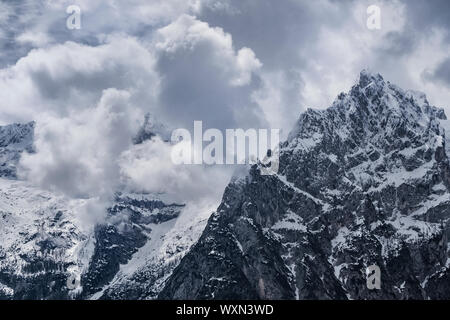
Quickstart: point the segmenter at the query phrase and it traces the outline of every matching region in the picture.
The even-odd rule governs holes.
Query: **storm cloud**
[[[348,90],[357,78],[361,69],[369,68],[402,87],[426,92],[430,103],[445,108],[449,114],[450,2],[445,0],[422,1],[418,0],[375,1],[293,0],[183,0],[133,1],[67,0],[45,1],[0,1],[0,124],[36,120],[36,153],[24,156],[21,162],[21,177],[47,189],[56,190],[77,198],[107,198],[118,187],[151,192],[173,192],[182,200],[209,198],[211,203],[217,201],[230,176],[230,168],[174,167],[168,159],[168,145],[162,141],[134,146],[131,141],[147,113],[153,114],[169,128],[183,127],[191,130],[194,120],[203,120],[205,128],[278,128],[285,138],[302,111],[308,107],[327,108],[340,92]],[[78,5],[81,9],[81,30],[71,30],[66,27],[68,5]],[[380,6],[381,29],[371,30],[366,27],[369,5]],[[214,181],[213,193],[208,181]]]

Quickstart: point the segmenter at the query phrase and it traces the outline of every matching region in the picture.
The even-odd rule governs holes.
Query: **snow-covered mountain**
[[[89,257],[83,258],[83,244],[87,236],[80,230],[80,224],[73,210],[83,204],[38,189],[25,182],[0,178],[0,298],[36,299],[45,298],[64,298],[67,292],[62,293],[60,288],[66,288],[66,280],[70,272],[79,272],[89,261]]]
[[[153,137],[158,136],[164,141],[168,142],[170,139],[170,130],[162,123],[151,113],[146,114],[144,122],[133,141],[136,144],[140,144],[147,140],[151,139]]]
[[[0,299],[327,299],[450,299],[450,169],[448,156],[450,149],[445,129],[450,127],[443,110],[430,105],[422,93],[403,90],[383,79],[380,75],[362,71],[358,81],[347,94],[341,93],[331,107],[325,110],[308,110],[302,114],[287,140],[280,147],[280,167],[277,175],[261,175],[257,164],[245,174],[231,180],[215,213],[204,211],[194,217],[190,214],[200,210],[172,200],[168,194],[149,194],[118,190],[109,204],[105,220],[93,227],[84,223],[82,214],[88,199],[72,199],[58,193],[41,190],[26,181],[18,180],[16,167],[22,152],[33,152],[33,123],[0,127]],[[156,135],[168,141],[168,130],[150,114],[134,140],[135,144],[148,143]],[[381,290],[369,290],[366,285],[366,267],[375,264],[381,269]]]
[[[446,120],[443,110],[430,106],[424,94],[403,90],[383,79],[381,75],[362,71],[357,84],[353,86],[348,94],[341,93],[331,107],[325,110],[308,110],[303,113],[286,141],[281,146],[279,171],[277,175],[261,175],[258,166],[253,166],[247,176],[236,179],[226,188],[221,205],[211,217],[201,238],[184,258],[168,280],[159,297],[163,299],[433,299],[450,298],[450,263],[448,246],[450,231],[450,167],[446,151],[445,132],[439,121]],[[381,290],[369,290],[366,283],[366,267],[376,264],[381,270]]]
[[[89,213],[88,199],[72,199],[59,193],[41,190],[27,182],[16,179],[17,165],[22,152],[33,152],[34,123],[0,126],[0,158],[3,162],[0,180],[0,299],[66,299],[133,298],[148,299],[153,298],[159,293],[161,285],[193,243],[197,240],[206,224],[208,215],[190,219],[184,215],[185,205],[172,202],[169,195],[137,193],[117,191],[107,210],[106,219],[94,226],[83,221]],[[136,144],[143,143],[156,136],[167,139],[167,129],[151,116],[147,116],[141,129],[134,140]]]

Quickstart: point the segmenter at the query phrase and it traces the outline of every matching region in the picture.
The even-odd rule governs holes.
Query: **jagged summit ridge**
[[[432,160],[433,154],[437,157],[444,157],[445,131],[440,125],[440,119],[446,119],[443,110],[430,105],[423,94],[403,90],[398,87],[387,82],[379,75],[369,75],[363,71],[359,83],[353,86],[348,94],[340,94],[331,107],[325,110],[316,110],[308,109],[300,118],[295,127],[282,147],[285,154],[308,154],[313,150],[320,151],[330,159],[333,165],[338,165],[340,172],[347,171],[346,177],[363,187],[368,184],[356,182],[351,171],[359,178],[365,177],[376,187],[378,174],[387,178],[383,172],[404,169],[409,172],[419,168]],[[359,85],[362,81],[364,86]]]
[[[297,136],[302,134],[301,129],[302,127],[307,135],[311,129],[306,122],[311,118],[315,119],[317,123],[321,121],[327,121],[327,117],[339,116],[341,122],[331,119],[339,125],[343,125],[352,118],[357,117],[371,125],[371,131],[378,129],[385,130],[384,126],[376,128],[374,128],[374,124],[383,124],[383,120],[388,121],[392,125],[396,125],[403,122],[413,125],[428,126],[431,120],[433,125],[437,125],[435,119],[447,119],[444,110],[430,105],[424,93],[408,90],[404,90],[384,79],[380,74],[374,74],[364,70],[360,74],[359,80],[351,89],[348,93],[340,93],[336,99],[329,108],[323,110],[309,109],[301,115],[296,125],[289,135],[289,141]]]
[[[374,83],[379,83],[384,81],[384,78],[378,73],[374,73],[372,72],[368,69],[364,69],[359,73],[358,85],[363,88],[368,86],[369,84]]]

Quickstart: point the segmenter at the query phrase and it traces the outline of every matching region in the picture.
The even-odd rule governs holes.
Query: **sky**
[[[133,0],[127,1],[69,0],[0,0],[0,125],[15,122],[36,121],[36,153],[23,156],[21,162],[21,177],[42,187],[79,198],[108,198],[119,186],[151,192],[171,193],[180,201],[210,202],[213,209],[231,175],[231,168],[180,167],[170,164],[170,147],[161,140],[136,146],[130,143],[149,111],[169,128],[193,128],[193,120],[202,120],[205,128],[278,128],[285,138],[301,113],[308,107],[324,109],[330,105],[338,94],[349,90],[362,69],[369,69],[401,87],[425,92],[430,103],[443,108],[450,114],[450,0],[347,1],[327,0],[308,1],[298,0]],[[80,29],[68,29],[66,9],[73,4],[81,8]],[[380,7],[380,29],[367,28],[367,8],[372,5]]]

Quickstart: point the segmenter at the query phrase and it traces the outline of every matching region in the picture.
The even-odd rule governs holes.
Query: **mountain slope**
[[[206,224],[209,213],[206,211],[202,214],[193,217],[188,208],[176,206],[179,214],[176,218],[164,221],[158,224],[149,224],[150,232],[146,243],[136,251],[128,262],[122,264],[112,280],[99,292],[92,296],[93,299],[155,299],[161,290],[165,281],[178,264],[181,259],[198,239]]]
[[[62,299],[68,297],[69,293],[66,283],[68,275],[74,272],[80,272],[86,263],[84,245],[87,235],[82,231],[81,224],[75,214],[76,208],[82,206],[82,201],[76,201],[41,190],[22,181],[7,180],[0,177],[0,299]]]
[[[89,199],[72,199],[57,192],[46,191],[25,181],[17,180],[17,165],[23,151],[33,152],[34,122],[27,124],[16,124],[0,127],[0,177],[0,216],[0,299],[141,299],[153,298],[159,293],[161,285],[193,243],[197,240],[206,223],[206,217],[198,216],[199,219],[186,219],[184,214],[185,205],[172,202],[169,195],[122,192],[116,192],[105,213],[106,218],[94,226],[86,215],[98,215],[98,212],[90,212]],[[151,143],[154,136],[166,137],[168,130],[154,118],[149,115],[134,140],[134,144]]]
[[[341,93],[331,107],[325,110],[307,110],[301,117],[285,143],[280,147],[280,168],[277,175],[261,176],[258,166],[253,166],[247,176],[232,181],[226,189],[220,206],[209,220],[205,230],[198,242],[182,260],[167,282],[159,297],[165,299],[419,299],[450,298],[449,269],[450,173],[449,162],[445,149],[445,133],[439,122],[446,117],[442,110],[429,105],[424,94],[403,90],[383,79],[380,75],[362,71],[359,80],[347,94]],[[381,290],[369,290],[366,285],[365,268],[374,264],[381,268]]]
[[[109,210],[107,218],[92,230],[92,226],[85,223],[81,212],[85,209],[86,200],[74,199],[39,189],[25,182],[0,178],[0,299],[79,299],[98,298],[122,269],[126,266],[130,275],[138,271],[138,266],[131,263],[134,259],[146,259],[146,252],[139,251],[152,243],[155,250],[159,250],[162,244],[157,241],[177,220],[184,206],[179,204],[165,203],[153,195],[137,194],[118,194]],[[160,267],[166,267],[157,274],[152,275],[155,279],[162,278],[174,268],[163,260]],[[190,243],[184,238],[178,254],[183,254],[189,247]],[[66,283],[71,277],[82,281],[70,288]],[[145,282],[139,284],[150,291],[152,284]],[[129,287],[121,285],[117,289],[125,290]]]

